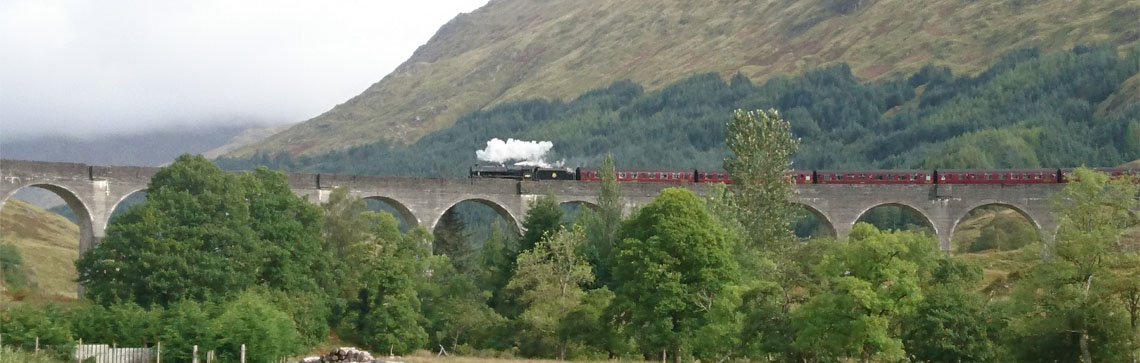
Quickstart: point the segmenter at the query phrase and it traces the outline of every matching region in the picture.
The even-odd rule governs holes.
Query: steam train
[[[796,184],[1053,184],[1066,182],[1073,169],[1049,169],[977,170],[938,169],[934,170],[872,170],[854,171],[832,170],[798,170],[788,173],[788,180]],[[520,180],[556,180],[601,181],[600,170],[580,168],[570,169],[506,166],[476,166],[470,168],[469,178],[502,178]],[[614,173],[618,182],[693,183],[724,183],[729,184],[733,182],[726,171],[694,170],[681,171],[643,170],[618,170]],[[1140,168],[1093,168],[1113,176],[1129,176],[1140,179]]]

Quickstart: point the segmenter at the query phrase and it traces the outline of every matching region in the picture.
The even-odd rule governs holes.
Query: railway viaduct
[[[1015,210],[1032,222],[1042,236],[1050,240],[1057,227],[1047,201],[1049,196],[1059,191],[1062,185],[796,185],[794,200],[819,217],[836,237],[845,237],[859,218],[871,208],[886,205],[897,206],[914,212],[923,218],[938,237],[941,249],[948,251],[955,226],[973,209],[989,205],[1001,205]],[[446,179],[287,173],[292,190],[314,203],[324,202],[334,187],[347,187],[353,196],[384,201],[400,212],[404,221],[411,225],[422,225],[432,229],[448,209],[462,201],[473,201],[489,206],[519,229],[530,202],[542,195],[553,193],[561,203],[581,203],[589,205],[595,200],[599,184],[570,181],[523,181],[492,179]],[[76,214],[81,232],[80,254],[104,239],[106,226],[116,206],[132,193],[145,190],[150,178],[159,168],[127,166],[103,166],[69,163],[0,160],[0,208],[18,189],[33,186],[49,190],[60,196]],[[627,209],[650,202],[662,189],[678,185],[662,183],[622,183],[622,190]],[[704,184],[689,184],[689,188],[700,194],[706,190]]]

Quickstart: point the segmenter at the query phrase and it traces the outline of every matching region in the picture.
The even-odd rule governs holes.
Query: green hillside
[[[47,296],[54,295],[69,298],[77,297],[76,271],[75,262],[78,257],[79,230],[77,226],[66,218],[23,201],[11,198],[6,201],[0,214],[0,244],[15,246],[20,252],[28,279],[35,290]]]
[[[845,63],[822,68],[794,77],[777,77],[759,85],[740,75],[726,82],[716,74],[695,75],[649,93],[637,83],[623,81],[581,94],[573,100],[532,100],[507,103],[461,117],[456,125],[432,133],[410,145],[377,142],[323,155],[292,157],[287,153],[261,154],[251,158],[218,159],[219,166],[231,169],[247,169],[260,165],[299,171],[377,175],[438,176],[462,177],[476,160],[473,153],[494,137],[554,141],[554,160],[564,159],[568,166],[597,166],[606,153],[612,153],[620,168],[719,168],[725,154],[724,126],[732,109],[779,109],[803,143],[794,160],[798,169],[859,168],[1024,168],[1075,166],[1116,166],[1140,157],[1140,102],[1122,95],[1140,70],[1140,46],[1122,55],[1112,46],[1082,46],[1046,54],[1033,48],[1013,51],[979,74],[956,75],[949,69],[929,65],[912,74],[876,82],[861,81]],[[1128,100],[1111,111],[1097,111],[1107,102],[1115,102],[1123,97]]]
[[[1033,46],[1050,53],[1081,43],[1106,42],[1123,49],[1137,43],[1140,33],[1136,26],[1140,5],[1133,0],[929,0],[756,0],[690,1],[684,0],[584,1],[495,0],[476,11],[456,17],[392,73],[357,96],[319,116],[229,155],[247,157],[257,152],[303,154],[318,154],[381,140],[403,143],[417,140],[431,132],[450,126],[462,115],[497,104],[531,98],[564,99],[628,78],[652,92],[694,74],[712,72],[726,78],[738,72],[758,83],[776,75],[794,75],[839,62],[847,63],[858,80],[879,80],[912,73],[929,64],[948,67],[958,74],[977,74],[1009,51]]]

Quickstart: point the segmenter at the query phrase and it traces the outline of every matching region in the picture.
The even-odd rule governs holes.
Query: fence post
[[[37,335],[35,338],[35,345],[34,352],[37,356],[39,352],[39,338]]]
[[[156,363],[161,363],[161,342],[157,342],[156,345]]]
[[[192,362],[194,363],[198,363],[198,359],[197,355],[198,351],[198,345],[194,345],[193,347],[192,356]]]
[[[246,354],[246,345],[244,344],[241,345],[241,350],[240,361],[241,363],[245,363],[246,359],[245,360]]]
[[[81,337],[78,341],[78,345],[76,346],[74,354],[75,354],[76,360],[77,363],[81,363],[82,362],[81,355],[81,351],[83,347],[83,342]]]

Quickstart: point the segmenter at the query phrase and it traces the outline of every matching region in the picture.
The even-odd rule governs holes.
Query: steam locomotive
[[[792,171],[787,176],[789,181],[798,184],[1053,184],[1066,182],[1073,169],[1049,169],[971,170],[940,169],[932,170],[871,170],[855,171],[833,170]],[[477,166],[470,167],[470,178],[502,178],[520,180],[556,180],[601,181],[600,170],[583,168],[569,169],[510,166]],[[645,170],[615,170],[616,181],[623,182],[688,183],[724,183],[729,184],[733,182],[727,172],[694,169],[681,171]],[[1116,177],[1125,176],[1140,178],[1140,168],[1093,168]]]

